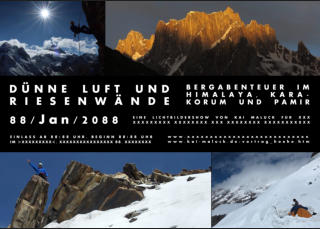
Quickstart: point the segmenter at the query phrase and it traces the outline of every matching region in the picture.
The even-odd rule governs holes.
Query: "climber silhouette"
[[[80,25],[78,26],[77,27],[73,21],[70,22],[71,26],[70,27],[71,31],[73,31],[74,35],[75,38],[78,34],[83,33],[88,34],[92,34],[92,33],[88,27],[84,25],[80,26]]]
[[[46,171],[43,167],[43,165],[40,161],[38,164],[38,167],[36,167],[33,163],[32,164],[30,160],[27,160],[28,164],[34,169],[38,176],[42,177],[43,179],[48,180],[48,175]]]

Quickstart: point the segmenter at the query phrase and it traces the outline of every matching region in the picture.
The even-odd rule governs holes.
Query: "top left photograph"
[[[0,25],[1,29],[0,38],[0,76],[95,76],[104,75],[104,58],[103,54],[105,46],[105,1],[100,1],[0,1]]]

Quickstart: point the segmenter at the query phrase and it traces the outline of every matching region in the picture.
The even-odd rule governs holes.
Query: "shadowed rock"
[[[279,41],[277,40],[275,30],[268,24],[264,25],[260,24],[255,20],[251,20],[249,24],[245,24],[241,19],[238,13],[235,12],[228,6],[225,11],[214,12],[209,14],[202,12],[191,11],[187,13],[186,17],[180,20],[171,19],[167,22],[160,20],[156,26],[154,38],[151,36],[152,45],[146,45],[146,39],[138,32],[130,32],[126,39],[119,41],[119,50],[134,59],[133,55],[139,52],[139,57],[137,61],[142,63],[149,68],[161,75],[188,76],[246,75],[320,75],[320,60],[312,55],[303,43],[299,42],[298,47],[298,51],[291,51],[280,45]]]
[[[106,210],[128,205],[133,202],[143,199],[144,196],[142,191],[138,190],[128,182],[113,177],[93,170],[90,166],[85,165],[75,161],[73,161],[68,165],[64,174],[58,187],[55,191],[53,195],[52,201],[48,209],[46,216],[46,224],[54,220],[61,222],[69,219],[78,214],[84,214],[96,210]]]
[[[91,32],[92,32],[95,37],[97,41],[99,57],[100,69],[100,75],[104,75],[104,70],[106,54],[105,43],[105,1],[82,1],[82,8],[85,14],[87,22]]]
[[[145,177],[145,175],[137,169],[135,164],[129,163],[127,163],[123,168],[123,173],[124,173],[129,176],[128,177],[133,179],[136,180],[143,180]]]
[[[198,169],[192,170],[182,169],[182,171],[177,175],[180,176],[184,176],[189,175],[202,173],[206,173],[211,171],[210,167],[209,169]]]
[[[135,76],[139,75],[152,76],[158,75],[159,74],[145,66],[144,64],[133,61],[131,58],[121,54],[119,51],[110,49],[109,47],[105,47],[105,75],[108,76],[108,75],[113,76]]]
[[[223,219],[226,215],[224,214],[222,215],[218,215],[212,216],[211,221],[211,226],[213,227],[214,226]]]
[[[155,169],[152,173],[150,178],[152,182],[161,183],[166,183],[174,180],[175,179],[171,175],[167,173],[167,174],[164,173],[159,170]]]
[[[188,177],[187,182],[191,181],[195,179],[195,177]]]

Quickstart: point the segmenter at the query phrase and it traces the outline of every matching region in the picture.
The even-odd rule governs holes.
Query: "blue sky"
[[[119,39],[124,39],[129,31],[133,29],[142,33],[145,37],[149,38],[155,31],[156,25],[159,20],[169,21],[170,18],[180,19],[184,18],[189,11],[200,11],[208,13],[223,10],[228,6],[232,7],[234,11],[239,13],[241,18],[245,23],[249,23],[253,19],[257,20],[259,24],[270,24],[275,30],[279,42],[292,50],[297,50],[298,41],[302,40],[313,54],[320,57],[320,13],[320,1],[225,1],[152,1],[112,1],[106,2],[106,41],[108,46],[115,48]]]
[[[49,2],[45,1],[0,1],[0,46],[3,41],[11,41],[11,44],[22,43],[17,46],[21,46],[27,49],[31,49],[31,46],[43,47],[45,41],[54,41],[64,49],[69,49],[65,51],[76,52],[76,50],[71,48],[72,44],[76,47],[78,40],[73,37],[73,33],[70,29],[70,21],[74,20],[77,26],[80,18],[80,24],[87,25],[86,18],[81,5],[81,1],[53,1]],[[81,34],[80,37],[82,42],[83,50],[91,49],[95,44],[95,39],[93,35]],[[50,15],[48,19],[44,20],[40,17],[39,13],[41,8],[49,8]],[[12,40],[16,40],[19,42],[12,42]]]
[[[222,187],[227,188],[240,185],[253,185],[262,184],[281,179],[281,178],[290,174],[308,162],[311,158],[311,153],[309,152],[267,152],[232,152],[228,153],[222,152],[217,152],[212,154],[212,184],[214,188]]]
[[[168,152],[162,153],[110,153],[29,153],[0,153],[0,169],[1,177],[0,200],[0,228],[8,226],[12,217],[16,200],[34,172],[32,168],[27,163],[28,158],[35,164],[41,161],[48,172],[50,185],[49,190],[49,198],[47,204],[50,203],[53,192],[58,185],[65,169],[67,165],[72,159],[89,165],[95,169],[107,174],[113,174],[121,171],[125,163],[135,163],[138,169],[144,173],[149,174],[156,168],[168,173],[179,173],[183,168],[190,169],[205,169],[209,167],[211,162],[211,153],[172,153]]]

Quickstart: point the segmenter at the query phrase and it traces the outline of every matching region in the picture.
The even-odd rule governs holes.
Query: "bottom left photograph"
[[[39,152],[35,153],[0,153],[1,164],[0,169],[2,176],[0,195],[0,228],[77,228],[81,227],[116,228],[122,227],[131,228],[175,228],[179,227],[190,228],[211,228],[211,153],[200,152],[188,153],[153,152],[129,153],[70,153]]]

